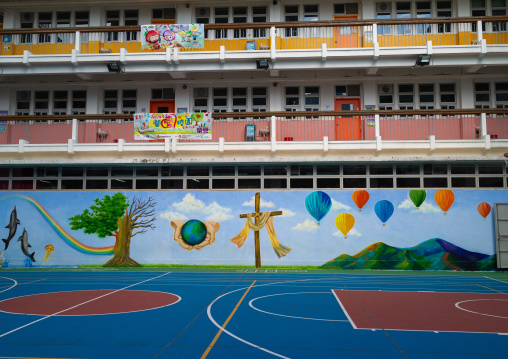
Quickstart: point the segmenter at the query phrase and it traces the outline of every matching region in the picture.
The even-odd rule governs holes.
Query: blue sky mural
[[[495,251],[493,211],[485,219],[477,212],[478,203],[485,202],[494,207],[494,202],[508,202],[508,191],[500,190],[453,190],[456,199],[445,216],[434,200],[435,190],[429,190],[425,200],[418,211],[409,197],[409,190],[368,190],[370,197],[360,213],[352,198],[352,190],[326,191],[332,201],[332,206],[319,225],[306,209],[304,200],[312,191],[261,191],[261,211],[283,211],[283,215],[274,217],[273,222],[280,243],[292,249],[288,255],[279,259],[274,253],[265,229],[260,231],[262,265],[312,265],[319,266],[341,254],[354,255],[374,242],[383,242],[391,246],[402,248],[411,247],[432,238],[441,238],[467,250],[492,255]],[[131,238],[131,257],[140,263],[185,264],[254,264],[254,243],[252,231],[243,247],[238,248],[229,240],[240,232],[245,224],[245,219],[239,219],[240,214],[254,212],[254,191],[158,191],[154,192],[121,192],[129,198],[152,196],[157,203],[155,229]],[[109,259],[109,255],[94,255],[80,252],[68,245],[31,203],[7,193],[0,197],[0,227],[7,226],[12,209],[16,206],[19,220],[18,232],[5,252],[2,243],[0,249],[9,263],[21,265],[25,260],[17,240],[25,228],[28,233],[28,240],[38,265],[103,264]],[[90,207],[96,199],[116,192],[24,192],[28,196],[39,202],[64,229],[80,242],[93,247],[113,246],[115,242],[113,238],[100,239],[95,235],[90,235],[70,229],[69,218]],[[199,251],[184,250],[173,239],[174,230],[169,223],[177,219],[185,221],[192,219],[220,222],[215,242]],[[354,216],[355,224],[346,237],[336,228],[335,217],[341,213],[349,213]],[[384,226],[374,211],[375,204],[382,200],[390,201],[394,207],[394,212]],[[53,245],[55,249],[43,264],[47,244]],[[0,236],[5,239],[9,232],[6,228],[1,230]]]

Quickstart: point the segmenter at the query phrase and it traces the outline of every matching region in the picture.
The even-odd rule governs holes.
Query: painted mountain
[[[496,260],[495,255],[488,255],[480,253],[468,251],[442,239],[434,238],[421,243],[416,246],[408,248],[399,248],[393,247],[381,242],[375,243],[353,256],[343,254],[325,263],[321,268],[354,269],[374,269],[397,270],[444,270],[467,271],[488,271],[495,270],[496,266]]]

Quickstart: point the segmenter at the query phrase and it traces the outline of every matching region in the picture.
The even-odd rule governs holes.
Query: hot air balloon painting
[[[388,220],[392,215],[394,211],[394,207],[392,203],[389,201],[385,200],[381,200],[376,203],[374,207],[374,210],[376,214],[383,224],[384,227],[385,225]]]
[[[414,205],[416,206],[417,210],[419,210],[419,208],[425,200],[426,198],[426,191],[424,190],[410,190],[409,195],[410,198]]]
[[[324,218],[329,211],[332,205],[332,202],[330,198],[325,192],[320,191],[316,191],[311,193],[306,197],[305,204],[307,210],[311,216],[315,218],[319,225],[321,220]]]
[[[489,215],[491,210],[491,206],[487,203],[485,202],[483,202],[479,204],[477,208],[480,214],[484,219],[485,222],[487,216]]]
[[[345,237],[343,238],[347,239],[347,235],[349,232],[353,227],[355,223],[355,219],[354,218],[351,214],[347,213],[340,213],[335,219],[335,223],[337,227],[342,233]]]
[[[450,190],[437,190],[435,194],[434,198],[437,205],[444,211],[444,215],[446,215],[446,213],[452,205],[454,201],[454,195],[452,191]]]
[[[368,202],[369,198],[369,193],[365,190],[355,190],[352,195],[352,199],[359,209],[360,213],[365,204]]]

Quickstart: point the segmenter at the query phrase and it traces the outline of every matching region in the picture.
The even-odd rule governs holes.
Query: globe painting
[[[207,230],[203,222],[196,220],[189,220],[182,226],[181,233],[184,242],[189,245],[193,246],[201,243],[206,238]]]

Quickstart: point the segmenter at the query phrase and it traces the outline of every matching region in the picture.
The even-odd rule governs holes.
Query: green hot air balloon
[[[424,190],[410,190],[409,195],[410,198],[413,203],[417,208],[418,211],[419,209],[419,208],[425,200],[426,198],[426,191]]]

